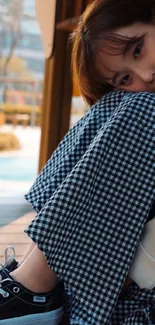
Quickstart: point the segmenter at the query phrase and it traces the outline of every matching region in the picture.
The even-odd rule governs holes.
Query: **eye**
[[[121,81],[120,83],[123,87],[123,85],[127,85],[130,80],[130,75],[126,75]]]
[[[141,54],[143,46],[143,41],[137,46],[136,47],[133,54],[135,58],[139,57],[140,53]]]

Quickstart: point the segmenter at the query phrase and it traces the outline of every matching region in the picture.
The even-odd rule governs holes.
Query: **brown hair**
[[[126,47],[130,48],[130,47],[137,42],[137,38],[120,37],[112,32],[115,29],[131,25],[132,24],[138,22],[149,24],[153,23],[153,14],[155,6],[155,0],[94,0],[87,8],[83,14],[77,28],[72,35],[73,46],[72,53],[72,63],[74,76],[77,81],[81,94],[90,105],[94,104],[98,100],[105,94],[113,90],[114,87],[105,82],[103,76],[101,76],[97,62],[97,51],[108,51],[107,46],[103,48],[103,40],[106,40],[110,42],[109,48],[109,52],[116,48],[124,52]]]

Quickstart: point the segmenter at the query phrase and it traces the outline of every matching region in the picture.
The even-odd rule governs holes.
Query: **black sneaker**
[[[59,282],[56,288],[50,292],[46,293],[34,293],[29,290],[25,288],[19,283],[15,281],[10,275],[7,269],[1,271],[0,278],[0,324],[6,324],[15,325],[24,322],[24,324],[37,324],[41,319],[44,325],[48,324],[56,325],[60,324],[63,316],[63,299],[64,287],[62,283],[63,282]]]
[[[13,246],[8,246],[4,251],[4,264],[0,264],[0,274],[2,270],[6,268],[9,272],[11,272],[15,270],[18,266],[18,262],[15,259],[15,250]],[[10,250],[12,254],[10,256],[9,252]]]

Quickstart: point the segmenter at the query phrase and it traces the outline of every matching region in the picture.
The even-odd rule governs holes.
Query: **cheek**
[[[126,87],[122,87],[120,88],[127,91],[136,92],[145,92],[146,90],[146,85],[143,84],[143,83],[136,81],[137,82],[133,82],[135,83]]]
[[[153,45],[152,50],[149,51],[149,54],[151,67],[155,68],[155,43],[154,46]]]

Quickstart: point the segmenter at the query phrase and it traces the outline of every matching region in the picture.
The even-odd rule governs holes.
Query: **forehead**
[[[155,26],[154,25],[150,25],[142,23],[135,23],[135,24],[128,26],[116,29],[115,31],[114,29],[114,33],[121,36],[125,37],[129,37],[129,38],[137,36],[137,37],[143,34],[146,34],[150,29],[151,31],[153,27],[155,30]]]

